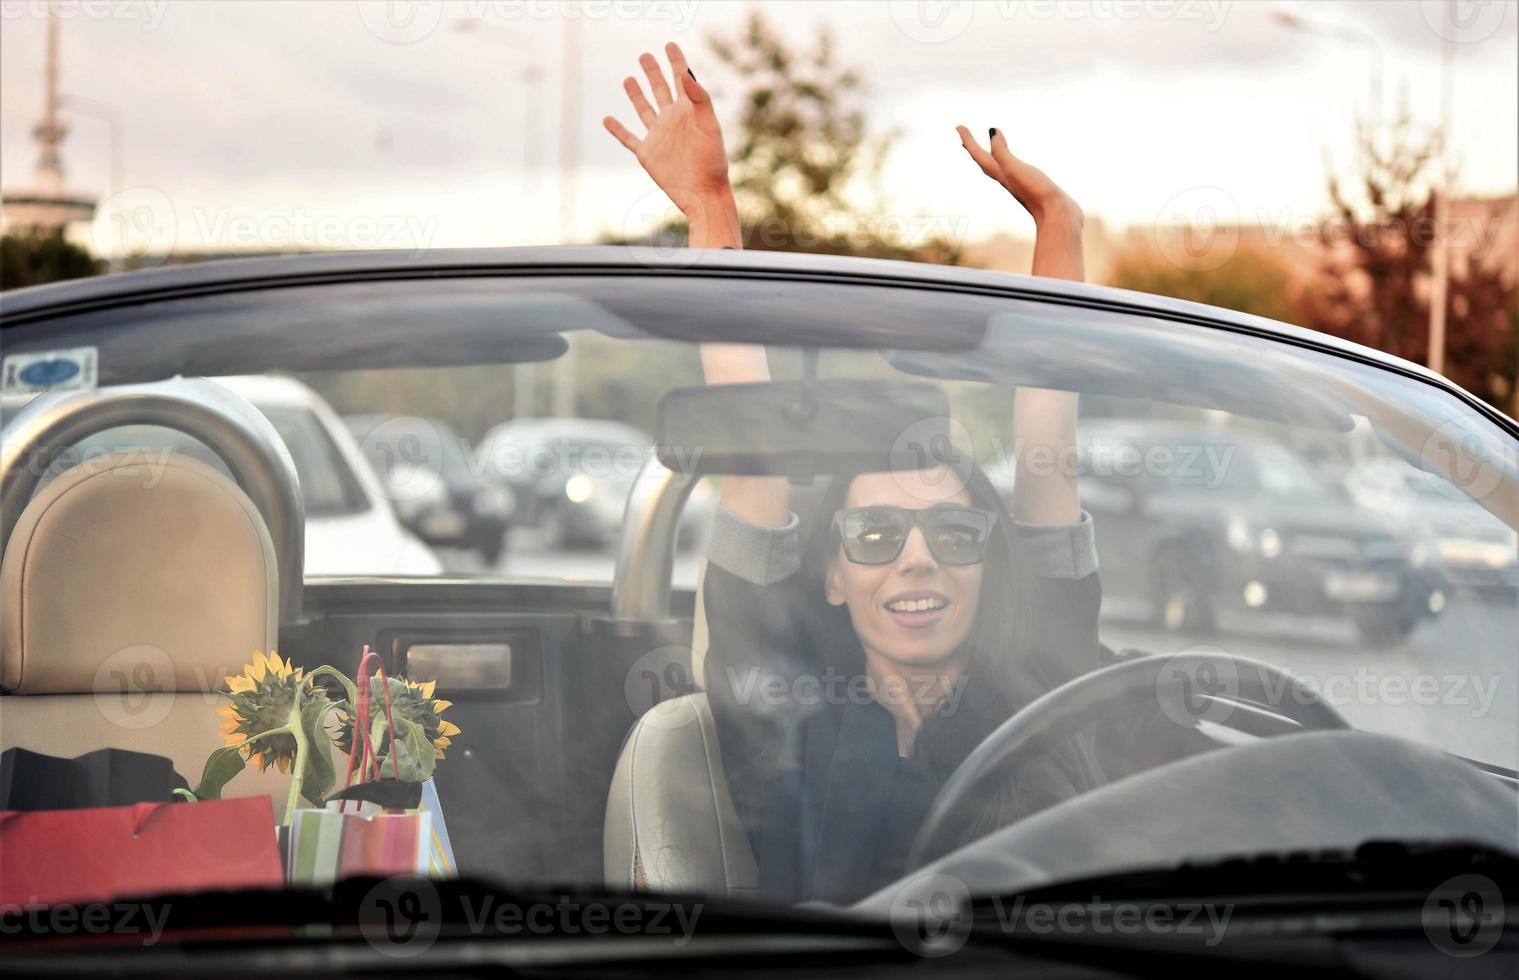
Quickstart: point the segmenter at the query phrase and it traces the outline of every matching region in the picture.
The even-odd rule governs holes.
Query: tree
[[[1130,247],[1118,255],[1107,278],[1110,285],[1192,301],[1285,321],[1292,321],[1294,313],[1291,295],[1291,272],[1286,263],[1271,253],[1255,249],[1239,249],[1216,268],[1205,271],[1183,268],[1152,249],[1143,247]]]
[[[875,183],[897,134],[891,132],[871,136],[863,106],[867,88],[860,69],[839,65],[830,29],[820,27],[816,45],[806,52],[793,52],[764,15],[755,9],[735,36],[710,38],[712,52],[739,84],[736,140],[730,127],[731,176],[744,227],[746,248],[906,259],[954,264],[960,260],[959,246],[941,234],[915,235],[914,216],[894,213],[883,204]],[[652,237],[662,245],[684,242],[684,223],[676,220],[660,228]],[[719,85],[713,91],[720,102],[731,102]]]
[[[1365,127],[1359,137],[1360,172],[1350,189],[1331,177],[1329,187],[1335,213],[1318,230],[1326,255],[1318,274],[1303,293],[1298,314],[1302,324],[1421,363],[1427,363],[1431,280],[1434,251],[1440,239],[1435,217],[1435,188],[1440,147],[1438,134],[1417,130],[1404,107],[1382,146]],[[1452,261],[1447,295],[1445,375],[1477,395],[1498,405],[1513,388],[1515,365],[1511,355],[1516,289],[1514,280],[1493,266],[1480,243],[1458,242],[1464,261]]]
[[[7,235],[0,239],[0,290],[4,290],[96,275],[100,271],[96,259],[86,250],[65,240],[61,235]]]

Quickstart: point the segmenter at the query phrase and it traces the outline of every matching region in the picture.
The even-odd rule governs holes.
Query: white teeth
[[[888,611],[896,612],[917,612],[943,609],[947,604],[945,600],[937,598],[922,598],[924,599],[894,601],[887,604]]]

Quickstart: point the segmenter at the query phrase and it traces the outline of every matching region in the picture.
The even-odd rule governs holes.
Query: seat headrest
[[[226,475],[185,455],[118,452],[79,463],[43,486],[26,506],[6,547],[0,572],[0,690],[15,694],[54,694],[120,690],[124,680],[135,690],[212,691],[250,660],[254,650],[272,650],[277,642],[278,571],[270,534],[254,504]]]

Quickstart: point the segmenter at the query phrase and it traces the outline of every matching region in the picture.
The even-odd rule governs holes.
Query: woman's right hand
[[[624,80],[624,90],[647,131],[642,140],[611,115],[603,120],[605,128],[636,156],[642,167],[689,220],[693,247],[734,245],[738,242],[697,242],[698,235],[721,230],[730,223],[737,225],[721,129],[709,95],[692,74],[680,47],[672,42],[665,47],[674,81],[674,94],[656,57],[645,52],[639,60],[654,98],[651,104],[637,78],[630,76]]]

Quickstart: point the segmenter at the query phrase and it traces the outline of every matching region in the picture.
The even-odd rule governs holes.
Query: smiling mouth
[[[924,597],[915,599],[896,599],[886,602],[885,607],[888,611],[896,613],[917,613],[938,611],[947,608],[949,602],[942,597]]]
[[[937,592],[924,591],[899,594],[883,604],[886,614],[897,626],[910,629],[922,629],[931,627],[946,619],[951,605],[949,598]]]

